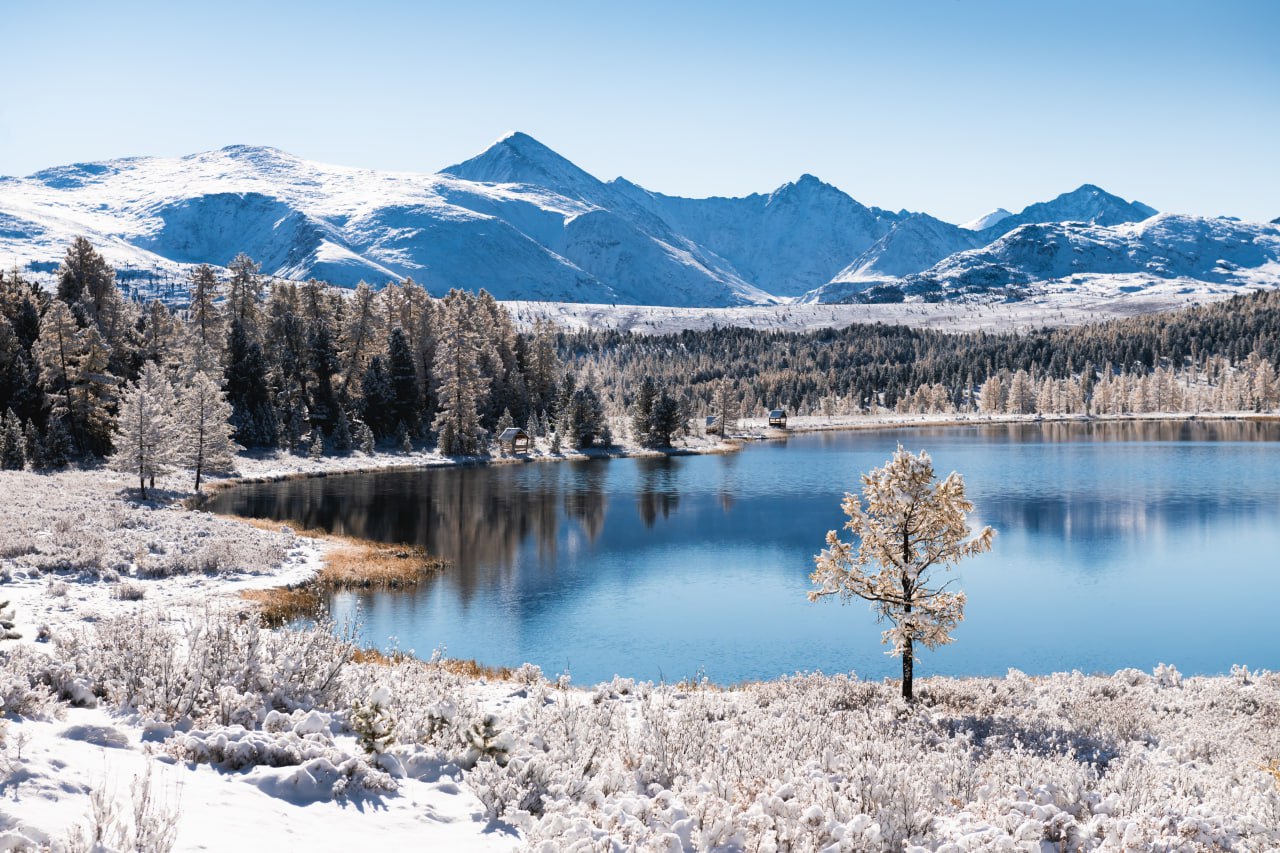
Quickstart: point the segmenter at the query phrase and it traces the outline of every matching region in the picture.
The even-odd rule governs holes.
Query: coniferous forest
[[[650,337],[614,331],[563,333],[546,324],[518,332],[510,313],[489,294],[454,290],[438,299],[413,280],[343,291],[317,281],[268,283],[248,256],[238,256],[222,275],[207,264],[191,269],[185,305],[130,300],[118,286],[112,268],[83,237],[69,246],[52,294],[14,273],[0,274],[0,463],[6,468],[57,468],[77,459],[106,458],[146,483],[164,466],[177,465],[208,474],[225,469],[237,447],[326,455],[434,444],[443,455],[485,454],[494,435],[510,425],[553,440],[553,449],[612,443],[611,420],[641,445],[665,446],[687,429],[694,416],[757,417],[772,406],[813,415],[886,411],[1074,414],[1270,410],[1280,402],[1277,374],[1280,344],[1280,294],[1256,293],[1175,312],[1030,333],[949,333],[878,324],[807,333],[765,332],[730,327]]]

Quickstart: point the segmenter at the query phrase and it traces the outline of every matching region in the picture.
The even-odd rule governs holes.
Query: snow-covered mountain
[[[1238,280],[1267,284],[1274,278],[1273,227],[1184,217],[1150,220],[1155,210],[1088,185],[1014,214],[1000,209],[959,227],[924,214],[869,207],[810,174],[767,193],[735,198],[684,198],[652,192],[622,178],[603,182],[526,134],[513,132],[475,157],[434,174],[386,172],[313,163],[269,147],[234,146],[179,158],[131,158],[50,168],[24,178],[0,177],[0,264],[45,274],[54,270],[74,235],[86,235],[116,267],[122,279],[166,277],[179,283],[191,263],[225,264],[242,251],[255,258],[269,275],[296,279],[319,278],[343,286],[413,277],[439,295],[450,288],[487,289],[499,298],[702,307],[760,304],[790,300],[845,301],[907,293],[949,296],[976,292],[972,282],[987,274],[1014,289],[1084,271],[1142,267],[1144,275],[1219,285]]]
[[[967,222],[960,224],[960,228],[973,231],[982,231],[1013,215],[1010,211],[1000,207],[981,216]]]
[[[804,296],[804,301],[837,302],[847,301],[859,294],[881,285],[894,283],[901,278],[927,269],[952,254],[982,245],[985,241],[972,230],[941,221],[926,214],[914,214],[897,221],[889,232],[838,273],[830,282]]]
[[[953,254],[924,272],[901,279],[900,288],[907,294],[933,299],[964,297],[982,294],[1065,293],[1080,291],[1126,293],[1169,289],[1227,293],[1247,285],[1280,286],[1280,227],[1226,219],[1160,214],[1140,222],[1109,226],[1072,222],[1023,225],[984,247]]]
[[[1130,202],[1107,192],[1091,184],[1085,184],[1075,190],[1058,196],[1050,201],[1032,204],[1016,214],[1001,218],[986,228],[983,233],[990,238],[1001,236],[1024,224],[1060,222],[1083,222],[1101,225],[1113,225],[1141,221],[1158,213],[1154,208],[1137,201]]]

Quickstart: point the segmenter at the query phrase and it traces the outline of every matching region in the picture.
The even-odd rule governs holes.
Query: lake
[[[1237,662],[1255,668],[1280,669],[1277,612],[1280,590],[1280,424],[1194,421],[1183,423],[1049,423],[799,434],[722,455],[532,463],[349,475],[241,486],[218,493],[210,503],[214,511],[278,519],[368,539],[414,543],[451,562],[446,572],[415,590],[338,594],[330,604],[338,620],[358,615],[366,643],[428,655],[443,644],[449,656],[509,667],[528,660],[583,684],[621,676],[670,681],[703,675],[721,684],[806,670],[853,671],[865,679],[899,675],[901,662],[885,655],[875,618],[866,603],[807,602],[808,576],[827,530],[842,526],[841,496],[860,485],[859,474],[884,463],[900,441],[908,450],[928,449],[940,477],[959,470],[977,509],[970,521],[998,529],[993,552],[968,560],[955,574],[970,600],[953,644],[921,655],[916,674],[995,675],[1014,667],[1032,674],[1074,669],[1089,672],[1172,663],[1184,673],[1223,673]]]

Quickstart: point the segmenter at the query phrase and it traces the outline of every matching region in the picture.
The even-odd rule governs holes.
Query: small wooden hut
[[[719,435],[722,431],[721,421],[719,415],[710,415],[705,418],[704,433],[708,435]]]
[[[503,453],[527,453],[531,445],[531,439],[526,431],[517,427],[507,427],[497,438],[498,445]]]
[[[779,408],[770,411],[768,417],[768,424],[770,428],[787,429],[787,412],[783,409]]]

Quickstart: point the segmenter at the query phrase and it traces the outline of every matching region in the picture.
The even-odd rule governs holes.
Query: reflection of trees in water
[[[516,472],[495,468],[393,473],[291,481],[226,492],[219,496],[230,502],[218,508],[254,516],[291,520],[306,528],[316,528],[370,540],[414,544],[450,561],[451,566],[442,578],[468,597],[471,590],[507,580],[516,580],[520,546],[531,538],[536,544],[539,566],[554,568],[561,514],[579,523],[591,541],[597,540],[605,524],[605,464],[589,462],[562,479],[549,469],[527,473],[529,481],[518,483]]]
[[[982,522],[1006,531],[1023,530],[1033,534],[1061,535],[1064,540],[1091,543],[1122,540],[1130,537],[1203,527],[1222,515],[1243,516],[1275,512],[1261,505],[1242,505],[1226,498],[1200,495],[1128,499],[1104,499],[1061,496],[1010,499],[1000,498],[984,500],[981,507]]]
[[[1196,420],[1161,421],[1063,421],[986,424],[979,427],[982,437],[1018,440],[1039,440],[1063,443],[1109,441],[1122,442],[1225,441],[1230,442],[1273,441],[1277,439],[1276,423],[1248,420]]]
[[[637,506],[640,517],[646,528],[652,528],[659,514],[665,520],[679,505],[679,496],[676,486],[676,462],[670,456],[639,458],[636,463],[640,482],[637,491]]]
[[[603,529],[605,520],[605,501],[604,488],[609,460],[591,460],[579,464],[573,473],[577,474],[575,486],[564,491],[563,505],[566,516],[578,522],[588,536],[588,540],[595,543]]]

